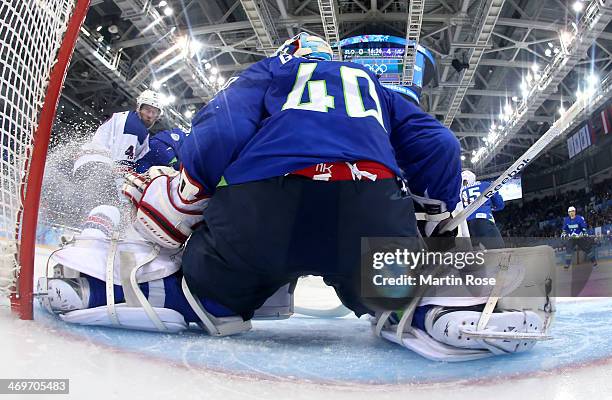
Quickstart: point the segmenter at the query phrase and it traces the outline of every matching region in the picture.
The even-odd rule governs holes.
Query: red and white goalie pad
[[[183,180],[188,179],[186,174],[180,174],[171,168],[165,167],[152,167],[146,174],[142,175],[131,173],[126,176],[126,182],[123,187],[123,192],[137,208],[134,224],[135,229],[148,240],[166,248],[178,248],[184,243],[195,228],[203,219],[203,213],[209,198],[189,200],[179,194],[179,187],[185,187]]]

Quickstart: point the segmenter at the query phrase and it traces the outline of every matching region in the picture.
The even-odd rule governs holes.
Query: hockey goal
[[[0,247],[0,297],[10,297],[11,308],[23,319],[32,319],[33,278],[36,231],[41,186],[51,129],[69,61],[72,55],[77,38],[89,6],[89,0],[1,0],[0,5],[0,145],[1,152],[0,167]]]

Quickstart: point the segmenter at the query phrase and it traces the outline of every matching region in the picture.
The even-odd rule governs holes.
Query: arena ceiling
[[[547,130],[559,115],[559,107],[567,108],[591,86],[596,87],[612,68],[612,11],[605,1],[548,0],[194,0],[93,0],[67,78],[62,103],[70,112],[63,113],[63,118],[78,114],[99,118],[127,108],[144,87],[158,87],[167,94],[171,106],[164,125],[187,125],[192,113],[204,104],[229,77],[268,55],[286,39],[301,31],[315,33],[331,41],[361,34],[385,34],[409,38],[414,36],[435,55],[438,69],[438,86],[424,87],[423,106],[453,130],[461,142],[465,165],[487,175],[502,171]],[[537,160],[538,169],[553,167],[567,161],[567,149],[558,145]],[[456,68],[461,63],[468,68]]]

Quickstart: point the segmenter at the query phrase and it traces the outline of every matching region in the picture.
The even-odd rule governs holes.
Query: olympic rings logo
[[[379,75],[383,74],[387,72],[388,66],[385,64],[363,64],[364,66],[368,68],[374,73],[377,75]]]

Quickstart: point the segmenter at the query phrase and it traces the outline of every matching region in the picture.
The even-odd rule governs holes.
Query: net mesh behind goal
[[[0,5],[0,180],[0,245],[0,297],[12,296],[13,309],[26,319],[31,318],[34,243],[40,188],[49,138],[58,98],[72,51],[90,0],[1,0]]]

